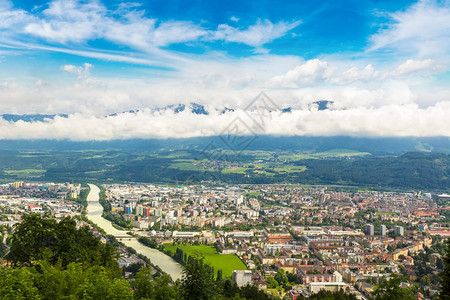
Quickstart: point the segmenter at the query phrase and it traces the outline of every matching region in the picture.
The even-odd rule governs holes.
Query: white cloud
[[[234,58],[213,56],[199,60],[190,60],[179,65],[179,70],[175,73],[161,70],[158,77],[127,78],[116,73],[114,77],[100,77],[91,75],[92,65],[63,65],[60,70],[70,72],[78,76],[76,81],[62,77],[56,82],[47,78],[41,78],[48,84],[43,87],[35,87],[35,80],[28,85],[21,83],[0,92],[0,110],[7,112],[17,111],[28,112],[65,113],[86,112],[92,114],[106,114],[148,107],[161,107],[168,104],[196,102],[220,109],[224,107],[243,107],[261,91],[269,92],[280,107],[307,108],[312,102],[323,99],[332,100],[335,108],[376,107],[391,104],[407,104],[416,103],[423,108],[448,99],[444,97],[450,92],[450,88],[443,86],[438,98],[424,92],[433,88],[426,85],[429,79],[425,78],[425,85],[416,86],[414,81],[409,81],[407,75],[396,79],[391,76],[374,76],[378,73],[387,74],[393,70],[378,71],[369,64],[352,66],[353,62],[339,63],[317,59],[306,61],[294,56],[258,55],[248,58]],[[274,71],[283,75],[273,76]]]
[[[367,81],[372,80],[378,77],[379,73],[379,72],[375,70],[372,64],[368,64],[362,69],[361,69],[357,67],[352,67],[336,77],[331,79],[331,82],[339,84],[347,84],[352,83],[356,81]]]
[[[290,88],[296,88],[304,86],[309,86],[317,83],[324,80],[328,67],[328,62],[317,59],[311,59],[300,65],[297,65],[294,69],[290,70],[284,75],[276,76],[269,80],[268,83],[269,86],[278,86]]]
[[[169,22],[164,22],[153,32],[152,39],[153,44],[160,46],[165,46],[176,43],[180,43],[199,40],[197,39],[207,34],[207,31],[203,29],[199,26],[191,22],[183,21],[171,21]]]
[[[414,74],[424,74],[422,73],[428,74],[439,73],[445,70],[444,66],[439,64],[435,61],[431,59],[419,60],[408,59],[403,63],[396,67],[389,75],[396,77],[400,77],[409,75]]]
[[[13,10],[9,7],[4,8],[0,7],[0,16],[4,17],[4,27],[12,29],[17,33],[21,33],[19,29],[10,27],[18,21],[28,20],[22,25],[24,32],[47,41],[59,44],[84,43],[96,39],[105,39],[121,45],[125,45],[138,50],[152,53],[158,48],[172,44],[199,41],[205,41],[224,40],[228,42],[237,42],[259,48],[263,45],[283,36],[289,31],[299,25],[301,21],[273,23],[269,20],[259,21],[245,29],[236,28],[225,24],[220,24],[216,30],[208,29],[189,21],[161,21],[145,17],[145,10],[139,10],[139,5],[121,5],[117,11],[108,10],[103,4],[94,0],[83,2],[76,0],[54,0],[49,3],[49,7],[42,11],[42,17],[38,18],[22,10]]]
[[[88,63],[84,63],[83,66],[67,65],[62,66],[61,69],[69,73],[76,74],[78,77],[78,79],[84,79],[90,77],[90,69],[94,66]]]
[[[390,14],[393,24],[388,28],[382,30],[371,37],[372,46],[368,49],[371,51],[378,50],[394,50],[400,53],[409,53],[416,54],[421,57],[427,57],[439,55],[448,58],[450,51],[450,1],[425,0],[421,0],[405,11],[400,11]]]
[[[102,32],[104,24],[106,11],[105,7],[101,5],[96,1],[90,1],[86,3],[82,3],[72,0],[56,0],[49,3],[49,8],[43,11],[44,18],[38,21],[28,24],[25,28],[25,32],[45,39],[51,41],[62,43],[73,42],[77,43],[84,42],[90,39],[94,39],[100,36]]]
[[[63,65],[60,69],[72,74],[76,74],[78,81],[74,87],[80,89],[78,88],[86,89],[93,88],[97,88],[104,89],[106,86],[106,84],[100,80],[91,76],[90,71],[94,66],[88,63],[84,63],[82,66],[68,65]]]
[[[8,33],[7,30],[11,28],[17,27],[22,25],[33,20],[33,17],[29,15],[26,11],[19,9],[13,8],[12,3],[6,0],[0,0],[0,32],[3,34]]]
[[[265,120],[265,130],[261,131],[255,123],[241,110],[225,114],[213,113],[209,115],[196,115],[186,111],[176,114],[171,111],[155,112],[147,109],[136,113],[124,113],[113,116],[99,117],[80,114],[73,114],[67,118],[57,117],[53,120],[42,122],[27,123],[22,121],[11,123],[0,119],[0,139],[15,139],[46,138],[79,140],[100,140],[142,138],[193,137],[219,135],[237,116],[255,132],[278,135],[324,135],[328,136],[339,135],[362,136],[450,136],[450,124],[447,120],[450,109],[450,100],[422,110],[413,104],[405,105],[388,105],[377,108],[355,108],[344,110],[321,111],[313,110],[296,110],[288,114],[273,112]]]
[[[370,135],[389,134],[388,127],[392,126],[394,135],[429,135],[433,129],[438,135],[449,127],[438,128],[430,117],[443,122],[442,112],[448,113],[450,88],[432,76],[447,71],[448,60],[440,59],[450,53],[446,43],[448,22],[440,18],[448,11],[447,4],[421,1],[405,11],[392,14],[396,24],[372,37],[372,50],[390,50],[395,54],[384,62],[368,52],[354,56],[333,55],[307,60],[298,56],[262,54],[236,58],[219,51],[208,51],[203,54],[183,54],[165,49],[170,44],[184,43],[204,45],[209,42],[222,41],[249,45],[259,51],[267,44],[285,35],[299,25],[301,21],[285,22],[259,21],[247,27],[230,18],[230,24],[211,25],[207,22],[197,24],[188,21],[152,19],[136,4],[119,5],[119,9],[113,12],[98,1],[55,0],[49,3],[48,10],[28,12],[13,7],[11,3],[0,0],[0,29],[1,45],[22,51],[58,52],[107,61],[116,61],[163,68],[135,68],[137,76],[126,72],[134,67],[123,63],[124,70],[98,77],[91,73],[93,65],[86,63],[82,65],[69,61],[59,69],[77,76],[59,76],[43,74],[25,80],[13,75],[0,78],[0,110],[6,113],[70,113],[72,118],[36,124],[36,129],[28,129],[29,124],[0,124],[0,138],[14,132],[19,136],[27,136],[26,129],[40,137],[39,129],[47,134],[53,130],[56,138],[88,139],[90,133],[99,135],[101,139],[136,137],[155,137],[211,135],[216,127],[224,126],[231,119],[220,116],[194,117],[188,114],[172,115],[155,115],[145,108],[178,103],[198,102],[218,111],[225,106],[233,108],[243,107],[261,91],[266,91],[281,108],[292,106],[296,111],[268,127],[267,132],[293,134],[341,134]],[[312,112],[307,109],[312,102],[322,99],[334,101],[333,112]],[[92,48],[92,40],[104,40],[119,45],[115,51]],[[140,115],[121,115],[116,118],[97,117],[117,112],[144,108]],[[436,17],[437,32],[422,29],[432,16]],[[84,123],[70,136],[70,127],[78,123]],[[107,74],[100,64],[95,63],[98,74]],[[419,124],[412,124],[413,113]],[[438,42],[440,49],[430,49]],[[394,114],[404,114],[404,120]],[[137,127],[145,123],[144,130]],[[403,54],[411,49],[411,55]]]
[[[214,32],[213,39],[224,40],[227,42],[237,42],[246,44],[257,48],[283,36],[289,31],[301,24],[301,21],[287,22],[279,22],[274,24],[269,20],[258,20],[255,24],[250,26],[246,29],[241,29],[225,24],[219,25],[216,32]]]

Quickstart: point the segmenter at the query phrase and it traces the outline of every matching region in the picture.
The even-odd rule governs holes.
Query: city
[[[197,247],[200,252],[208,248],[214,248],[215,256],[233,256],[242,262],[220,270],[239,286],[251,284],[277,297],[288,296],[293,300],[300,295],[306,297],[321,290],[338,291],[355,294],[360,300],[369,298],[375,287],[388,280],[395,274],[403,274],[407,280],[401,286],[415,287],[416,296],[431,297],[438,293],[439,273],[443,267],[444,240],[450,237],[448,195],[418,192],[347,191],[343,188],[322,186],[280,185],[215,185],[172,186],[149,184],[102,184],[103,197],[100,201],[104,209],[103,216],[112,222],[114,227],[128,231],[142,243],[155,242],[151,246],[173,257],[178,246],[186,252]],[[32,213],[43,214],[49,213],[59,218],[69,216],[79,218],[81,224],[88,225],[80,218],[85,212],[85,202],[79,200],[87,195],[90,188],[72,184],[14,182],[0,186],[0,205],[3,242],[7,242],[7,235],[24,214]],[[135,255],[131,255],[122,247],[119,265],[123,267],[144,261]],[[91,225],[96,234],[104,240],[108,238]]]

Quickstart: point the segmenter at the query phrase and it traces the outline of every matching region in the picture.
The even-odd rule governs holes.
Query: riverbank
[[[140,254],[144,255],[150,259],[152,263],[171,276],[173,280],[181,279],[182,266],[176,262],[170,257],[160,251],[145,246],[140,243],[132,236],[127,233],[127,231],[115,229],[111,222],[102,217],[103,208],[99,202],[99,197],[100,189],[95,185],[89,183],[90,192],[87,198],[87,218],[96,224],[108,234],[115,236],[129,236],[133,238],[132,240],[123,239],[122,243],[134,249]]]

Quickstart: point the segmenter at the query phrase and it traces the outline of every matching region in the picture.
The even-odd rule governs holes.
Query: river
[[[127,240],[123,238],[122,243],[129,247],[131,247],[141,254],[149,258],[153,264],[158,266],[165,272],[171,276],[173,280],[181,279],[182,267],[170,257],[163,253],[155,249],[144,246],[135,239]],[[89,183],[90,192],[87,198],[88,203],[87,210],[87,217],[101,228],[108,234],[116,236],[130,235],[125,231],[114,228],[109,220],[104,219],[102,216],[103,208],[99,202],[99,197],[100,189],[95,185]]]

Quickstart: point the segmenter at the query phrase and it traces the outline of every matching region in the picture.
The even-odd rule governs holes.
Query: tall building
[[[13,185],[14,188],[17,189],[21,187],[22,187],[23,182],[14,182]]]
[[[234,200],[234,203],[237,205],[239,205],[243,203],[243,195],[242,195],[238,197]]]
[[[367,224],[365,227],[365,234],[368,235],[369,235],[373,236],[374,234],[374,226],[371,224]]]
[[[399,236],[403,236],[404,234],[404,228],[401,226],[394,226],[394,234]]]
[[[142,205],[138,205],[137,207],[136,205],[136,214],[142,216],[144,213],[144,207]]]
[[[233,270],[232,273],[232,280],[240,287],[244,286],[251,283],[252,271],[248,270]]]
[[[380,228],[380,235],[382,236],[386,236],[386,233],[387,229],[385,225],[381,225]]]
[[[150,216],[150,209],[148,207],[144,207],[143,210],[143,215],[146,217]]]

